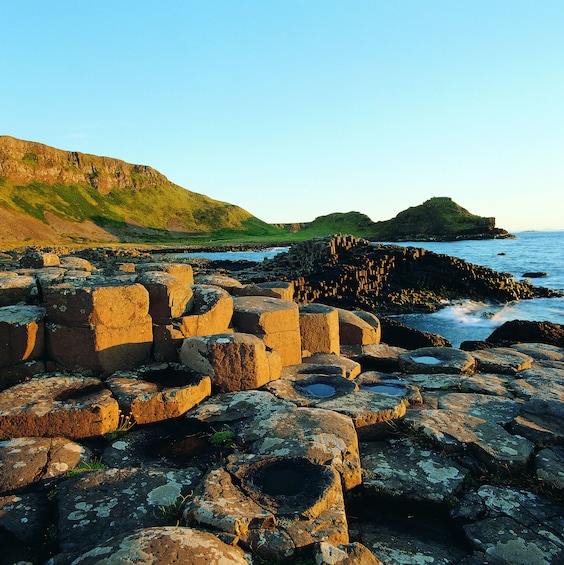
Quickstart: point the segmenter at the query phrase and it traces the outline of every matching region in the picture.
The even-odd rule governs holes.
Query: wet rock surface
[[[172,563],[406,564],[558,564],[564,562],[564,452],[564,351],[545,326],[529,340],[506,340],[463,351],[428,341],[386,342],[386,325],[358,310],[343,315],[336,348],[334,305],[302,309],[303,313],[317,317],[301,333],[299,306],[288,301],[289,282],[252,283],[223,275],[205,278],[180,264],[157,260],[150,254],[94,250],[69,258],[35,257],[23,272],[15,260],[9,264],[14,273],[0,289],[6,331],[14,350],[2,358],[0,405],[0,563],[62,564],[123,562]],[[56,358],[42,341],[50,335],[34,328],[42,324],[57,324],[68,331],[143,328],[144,357],[108,356],[83,341],[60,342]],[[313,246],[300,258],[305,280],[295,286],[298,297],[312,284],[306,270],[334,260],[335,267],[349,250],[359,260],[359,245],[344,238],[327,249]],[[424,259],[411,250],[406,256],[389,255],[388,281],[393,284],[398,260],[405,265]],[[208,382],[207,391],[181,404],[181,391]],[[199,316],[204,335],[189,336],[187,316]],[[64,358],[87,364],[85,371],[60,370]],[[166,346],[167,363],[154,364],[152,357],[164,353],[164,327],[171,340]],[[232,324],[231,307],[237,302],[245,323]],[[365,291],[367,284],[348,271],[347,283]],[[530,289],[506,283],[508,295]],[[315,336],[329,340],[313,355]],[[20,328],[17,313],[26,303],[25,322]],[[145,341],[148,315],[154,341]],[[343,291],[343,286],[320,285],[318,289]],[[296,359],[283,361],[275,346]],[[43,310],[42,297],[49,295],[49,307]],[[116,278],[111,284],[100,284],[103,277]],[[71,315],[76,301],[83,312]]]

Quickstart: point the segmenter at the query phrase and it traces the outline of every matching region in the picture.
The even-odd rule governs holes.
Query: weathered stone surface
[[[486,394],[466,393],[449,393],[439,397],[438,402],[438,408],[464,413],[504,426],[510,423],[521,411],[522,402],[507,398],[501,397],[494,397]]]
[[[197,274],[194,279],[196,285],[213,286],[221,288],[230,294],[234,294],[234,289],[238,289],[243,288],[244,285],[239,281],[234,278],[225,275],[217,274]]]
[[[403,374],[395,374],[383,373],[375,371],[363,371],[355,381],[360,390],[366,390],[381,395],[394,397],[401,400],[405,405],[421,404],[423,401],[419,388],[413,385],[405,379]]]
[[[68,269],[86,271],[95,271],[96,269],[88,260],[80,257],[68,255],[66,256],[60,256],[60,265]]]
[[[42,483],[52,478],[60,476],[77,466],[87,462],[91,455],[90,451],[82,445],[61,437],[48,438],[34,437],[18,437],[0,442],[0,493],[15,491],[36,483]]]
[[[0,277],[0,307],[21,303],[32,304],[37,301],[38,294],[38,290],[35,278],[31,276],[4,276]]]
[[[559,369],[552,369],[535,367],[518,373],[520,378],[514,380],[513,387],[516,395],[523,398],[549,401],[564,402],[564,371]]]
[[[87,552],[67,558],[63,555],[55,557],[49,565],[65,565],[70,562],[82,565],[102,565],[109,562],[116,563],[141,563],[148,565],[249,565],[250,556],[234,545],[227,544],[211,533],[187,527],[167,526],[143,528],[125,535],[113,537]]]
[[[506,377],[490,374],[476,373],[471,375],[435,374],[408,374],[401,376],[407,381],[425,391],[466,391],[482,394],[486,394],[494,396],[503,396],[513,398],[513,394],[509,390],[513,384],[513,379],[510,377]]]
[[[311,373],[302,374],[297,372],[290,374],[287,370],[285,376],[269,383],[262,388],[268,391],[282,399],[285,399],[299,406],[320,406],[332,399],[337,398],[342,402],[345,395],[354,393],[358,388],[355,383],[339,375],[331,375]],[[304,367],[302,365],[290,367]]]
[[[547,381],[546,385],[548,389],[547,394],[543,388],[536,396],[532,396],[522,404],[522,408],[520,414],[515,417],[509,428],[511,433],[523,436],[538,444],[545,443],[564,443],[564,405],[560,400],[546,396],[550,391],[551,383]],[[529,388],[528,392],[532,392]]]
[[[302,363],[305,365],[311,365],[315,366],[306,368],[304,372],[310,371],[319,372],[325,372],[321,368],[325,368],[350,380],[354,379],[360,374],[361,368],[361,364],[344,356],[324,353],[316,353],[316,354],[303,358]]]
[[[341,376],[311,375],[296,375],[291,378],[282,378],[269,384],[265,388],[280,398],[284,398],[300,406],[316,407],[334,411],[345,415],[351,418],[360,438],[379,437],[385,429],[388,422],[401,418],[406,413],[406,404],[403,400],[407,394],[407,389],[403,388],[403,396],[395,396],[372,391],[368,388],[360,391],[354,381],[350,381]]]
[[[0,307],[0,368],[28,361],[40,359],[44,356],[45,342],[44,325],[45,309],[39,306],[23,305]]]
[[[388,372],[398,371],[400,367],[399,362],[399,355],[406,352],[405,348],[390,346],[384,343],[361,346],[346,346],[341,345],[341,354],[358,362],[362,365],[365,370],[387,371]]]
[[[564,491],[564,447],[561,445],[556,445],[549,448],[545,448],[539,451],[535,457],[535,463],[536,475],[540,480],[558,490]]]
[[[185,337],[202,336],[227,332],[230,325],[233,313],[233,300],[227,291],[217,286],[192,285],[193,297],[193,301],[191,310],[188,314],[178,318],[179,327]]]
[[[561,506],[530,492],[522,490],[485,485],[479,488],[477,492],[481,520],[463,526],[469,541],[476,549],[483,551],[492,563],[508,565],[555,565],[561,563],[564,552],[564,516]]]
[[[110,329],[125,328],[146,322],[149,310],[149,293],[141,284],[121,282],[115,279],[104,279],[96,277],[88,280],[76,280],[48,286],[44,289],[44,300],[49,320],[54,323],[75,328],[79,327],[86,328],[99,325]]]
[[[352,313],[356,315],[363,320],[373,327],[376,333],[378,342],[379,344],[381,340],[381,334],[382,330],[381,327],[381,323],[378,317],[373,313],[362,310],[352,310]]]
[[[320,353],[339,354],[340,350],[339,327],[339,317],[336,309],[326,306],[318,304],[299,305],[299,322],[302,350],[311,354]]]
[[[119,417],[119,409],[117,401],[111,396],[111,392],[105,388],[100,380],[95,378],[60,376],[39,377],[17,385],[0,393],[0,439],[23,437],[55,437],[64,436],[72,439],[99,436],[117,428]]]
[[[155,324],[167,324],[171,323],[172,319],[180,317],[190,308],[193,295],[192,288],[182,280],[168,273],[160,271],[147,271],[137,278],[137,281],[145,287],[149,293],[149,314]]]
[[[156,262],[158,263],[150,263],[138,264],[136,267],[136,272],[143,273],[150,271],[160,271],[173,276],[183,281],[186,285],[190,286],[194,284],[193,268],[190,264],[180,263]]]
[[[401,369],[408,373],[435,373],[470,374],[474,372],[475,364],[474,358],[468,353],[459,349],[451,348],[425,347],[406,352],[399,355],[399,361]]]
[[[88,327],[74,327],[49,323],[46,325],[47,349],[49,357],[61,367],[68,370],[109,374],[119,370],[131,369],[142,364],[147,361],[151,353],[153,339],[151,319],[148,315],[143,319],[124,327],[108,327],[101,325],[96,325]]]
[[[95,471],[62,482],[57,493],[59,535],[60,549],[65,552],[83,551],[103,543],[112,536],[129,533],[136,529],[174,524],[181,516],[170,516],[174,506],[194,488],[193,477],[199,477],[199,472],[189,469],[166,470],[130,468],[130,469],[111,469]]]
[[[194,521],[208,528],[218,529],[238,537],[244,544],[253,548],[258,555],[277,558],[291,557],[297,549],[308,546],[317,541],[326,540],[335,543],[348,543],[347,525],[342,492],[339,476],[331,467],[313,463],[307,459],[291,457],[264,457],[240,456],[230,458],[227,468],[213,469],[197,488],[194,496],[187,503],[185,517],[189,523]]]
[[[510,348],[500,348],[498,347],[485,350],[471,352],[471,355],[476,359],[477,365],[477,370],[481,372],[488,372],[513,375],[532,366],[533,358]]]
[[[357,542],[346,544],[335,545],[324,541],[316,543],[313,550],[313,555],[316,564],[325,565],[383,565],[383,563],[372,554],[368,548]]]
[[[2,563],[10,564],[21,563],[44,563],[48,556],[55,548],[52,534],[55,530],[53,519],[53,504],[49,499],[47,493],[41,492],[25,493],[0,497],[0,529],[2,533],[3,544],[2,549]]]
[[[503,427],[480,418],[451,410],[423,410],[408,412],[405,418],[405,422],[429,436],[448,452],[457,452],[461,453],[468,449],[494,473],[518,473],[524,470],[533,451],[533,444],[524,438],[509,434]]]
[[[301,343],[298,305],[293,302],[267,297],[248,296],[250,297],[236,297],[234,301],[233,324],[239,332],[244,332],[261,337],[266,345],[279,353],[282,361],[283,366],[301,363]]]
[[[367,345],[380,343],[380,333],[379,328],[375,328],[373,324],[369,323],[353,312],[345,310],[341,308],[337,308],[339,319],[339,331],[341,344],[346,345]]]
[[[531,357],[536,360],[564,361],[564,348],[542,343],[518,343],[510,346],[513,349]]]
[[[212,397],[187,413],[187,416],[199,419],[212,425],[216,423],[228,424],[238,437],[238,441],[245,446],[247,452],[260,455],[296,457],[305,457],[315,462],[330,465],[341,475],[344,490],[350,490],[361,483],[361,474],[358,447],[358,438],[352,420],[348,417],[332,411],[315,408],[297,408],[291,403],[275,397],[271,394],[263,391],[244,391]]]
[[[383,496],[412,501],[440,503],[455,495],[461,490],[468,471],[449,458],[441,456],[432,450],[424,448],[408,438],[384,441],[361,443],[360,448],[364,490],[370,495]]]
[[[112,392],[119,403],[122,413],[130,415],[136,424],[146,424],[180,416],[206,398],[211,394],[211,377],[193,373],[181,365],[162,363],[143,367],[136,371],[122,372],[115,373],[106,380],[106,384]]]
[[[280,360],[276,352],[268,352],[263,341],[254,335],[239,333],[226,333],[207,336],[186,338],[181,348],[179,357],[182,364],[194,371],[211,377],[214,389],[222,392],[244,390],[257,388],[279,377],[281,368]]]

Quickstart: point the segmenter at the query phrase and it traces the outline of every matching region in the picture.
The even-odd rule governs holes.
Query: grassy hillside
[[[219,232],[220,237],[236,236],[249,238],[270,236],[275,237],[286,232],[262,221],[238,206],[215,200],[204,195],[192,192],[172,183],[161,174],[147,166],[129,164],[116,159],[59,150],[38,143],[19,140],[0,135],[0,207],[15,214],[23,214],[31,223],[47,225],[56,224],[64,223],[64,231],[73,233],[70,224],[92,223],[124,241],[139,240],[143,238],[168,240],[200,235],[205,236]],[[19,236],[16,232],[12,238],[4,237],[14,240]],[[63,233],[62,238],[68,237],[70,233]]]
[[[462,237],[469,237],[490,232],[495,229],[495,219],[475,215],[454,202],[450,197],[436,197],[428,200],[419,206],[411,207],[400,213],[393,219],[381,222],[376,222],[373,228],[373,237],[379,240],[392,240],[434,238],[440,239]]]

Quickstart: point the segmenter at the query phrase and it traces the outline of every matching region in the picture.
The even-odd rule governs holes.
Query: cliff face
[[[94,188],[101,194],[106,195],[113,189],[122,188],[153,187],[172,184],[166,177],[150,167],[143,165],[133,165],[117,159],[61,150],[35,142],[21,140],[6,136],[0,136],[0,177],[9,178],[13,183],[25,184],[36,181],[48,184],[62,183],[66,185],[87,184]]]
[[[262,234],[281,231],[255,217],[242,208],[192,192],[172,183],[163,175],[149,166],[130,164],[117,159],[61,150],[38,143],[0,135],[0,216],[3,220],[0,226],[0,244],[10,245],[85,243],[89,242],[164,240],[224,230]]]

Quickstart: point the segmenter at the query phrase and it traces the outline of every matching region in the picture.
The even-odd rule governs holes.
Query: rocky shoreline
[[[456,349],[432,336],[393,329],[374,314],[375,305],[397,295],[400,286],[419,305],[425,285],[429,304],[446,292],[482,292],[502,298],[533,296],[545,290],[446,257],[376,248],[368,254],[364,242],[343,236],[301,246],[280,260],[235,268],[173,262],[163,253],[95,249],[72,253],[29,250],[3,256],[0,270],[0,539],[4,548],[0,564],[188,563],[413,564],[559,564],[564,560],[563,474],[564,328],[554,325],[515,323],[482,343]]]

